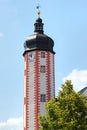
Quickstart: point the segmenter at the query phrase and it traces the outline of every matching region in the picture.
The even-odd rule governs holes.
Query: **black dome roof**
[[[38,33],[36,33],[28,37],[27,38],[24,44],[24,46],[25,50],[32,51],[34,49],[42,50],[46,51],[50,51],[53,52],[54,41],[49,37],[47,35]]]
[[[36,32],[32,35],[27,37],[27,38],[24,44],[25,51],[24,54],[28,51],[38,50],[49,51],[53,53],[55,53],[53,50],[54,42],[51,38],[44,34],[43,27],[44,23],[43,25],[42,20],[39,16],[38,18],[34,24],[35,28],[34,32]]]

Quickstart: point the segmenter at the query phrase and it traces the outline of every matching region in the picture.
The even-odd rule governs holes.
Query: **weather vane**
[[[40,17],[40,9],[39,11],[40,8],[39,3],[36,8],[37,8],[38,12],[37,11],[38,17]]]

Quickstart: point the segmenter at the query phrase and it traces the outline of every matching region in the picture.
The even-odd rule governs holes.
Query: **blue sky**
[[[32,0],[25,0],[27,1],[21,0],[0,0],[0,130],[7,130],[12,128],[16,130],[21,130],[22,119],[23,115],[23,76],[24,60],[22,55],[24,50],[23,44],[27,36],[33,34],[34,28],[33,24],[37,18],[37,12],[36,7],[39,2],[41,9],[41,18],[43,19],[44,27],[44,33],[51,37],[54,40],[55,44],[54,49],[56,53],[55,58],[55,68],[56,90],[56,95],[60,86],[66,79],[70,79],[73,81],[74,87],[75,90],[78,91],[83,88],[87,85],[87,57],[86,59],[87,53],[87,0]]]

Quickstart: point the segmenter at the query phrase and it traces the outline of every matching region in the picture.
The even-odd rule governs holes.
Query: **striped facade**
[[[24,130],[39,130],[40,127],[38,121],[38,114],[45,115],[45,105],[50,99],[55,97],[55,83],[54,66],[54,53],[53,53],[49,51],[45,51],[35,50],[33,51],[29,51],[25,53],[24,58]],[[41,57],[41,53],[44,52],[45,56],[46,57]],[[34,55],[32,56],[31,57],[33,59],[30,59],[31,52]]]

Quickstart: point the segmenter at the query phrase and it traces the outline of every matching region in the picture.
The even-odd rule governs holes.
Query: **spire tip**
[[[37,10],[38,18],[40,17],[40,9],[39,11],[40,8],[39,3],[37,7],[36,7],[38,11]]]

